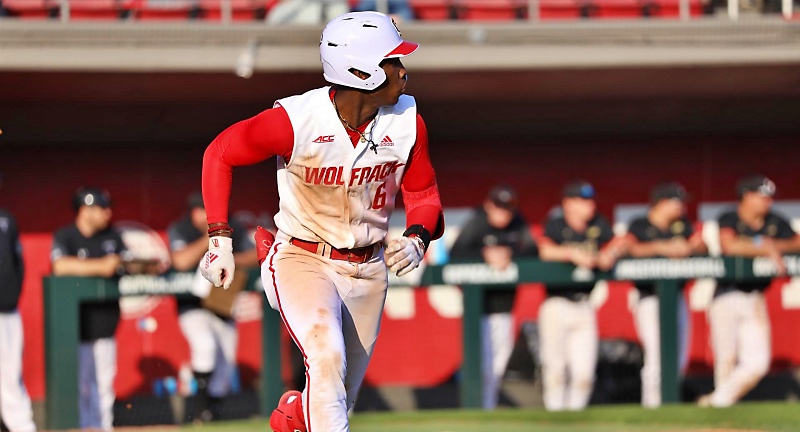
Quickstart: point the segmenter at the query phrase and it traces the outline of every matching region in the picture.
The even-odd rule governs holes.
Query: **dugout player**
[[[12,432],[29,432],[37,430],[33,420],[31,402],[22,380],[23,332],[22,321],[17,307],[23,284],[24,266],[18,227],[15,218],[6,210],[0,208],[0,417],[4,425]]]
[[[595,311],[588,298],[594,284],[587,284],[579,287],[569,286],[546,285],[547,297],[540,307],[538,319],[545,408],[550,411],[581,410],[587,406],[593,386],[598,353],[598,335]],[[545,223],[544,234],[539,242],[541,260],[565,262],[587,269],[609,270],[624,250],[624,241],[615,238],[612,229],[606,218],[596,212],[595,191],[592,185],[584,181],[575,181],[565,185],[560,211],[555,211]]]
[[[727,407],[733,405],[760,381],[769,370],[771,359],[771,339],[769,318],[764,293],[767,286],[762,283],[737,283],[719,282],[708,312],[714,358],[714,392],[701,397],[698,402],[700,406]],[[736,209],[722,214],[718,220],[720,244],[723,255],[742,257],[768,257],[776,264],[779,276],[787,273],[782,254],[800,252],[800,238],[791,227],[786,219],[771,211],[776,188],[772,180],[760,175],[742,178],[737,187],[739,202]]]
[[[529,226],[518,210],[519,199],[515,190],[507,185],[498,185],[491,189],[482,206],[476,209],[472,217],[464,225],[450,252],[451,261],[474,259],[481,259],[496,270],[504,270],[511,264],[514,257],[536,256],[537,249],[529,230]],[[511,313],[515,297],[515,291],[508,288],[494,290],[487,290],[485,295],[484,314],[481,325],[483,394],[483,409],[494,409],[497,405],[501,380],[514,347],[513,320]]]
[[[203,194],[208,214],[210,242],[202,269],[205,276],[217,286],[229,287],[234,267],[230,226],[227,222],[232,167],[256,163],[277,156],[279,208],[275,221],[278,231],[260,270],[269,304],[279,311],[289,332],[303,354],[306,366],[305,391],[285,393],[269,422],[276,432],[311,431],[340,432],[349,431],[348,410],[353,406],[375,344],[388,286],[388,270],[401,276],[418,267],[431,240],[440,237],[444,228],[443,214],[434,172],[429,158],[426,128],[412,96],[404,95],[408,76],[400,58],[413,53],[419,45],[403,40],[392,19],[378,12],[354,12],[332,19],[321,33],[320,52],[325,79],[333,85],[276,101],[273,108],[229,127],[212,142],[205,154],[203,168]],[[397,191],[402,191],[407,215],[407,230],[383,248]],[[257,248],[263,248],[272,241],[264,229],[257,232]]]
[[[236,352],[238,336],[235,321],[230,317],[203,307],[201,297],[178,298],[179,325],[190,347],[191,364],[197,387],[192,419],[203,422],[208,422],[220,416],[221,400],[229,393],[232,374],[236,366]],[[208,247],[206,213],[201,193],[197,192],[189,195],[187,199],[187,212],[182,218],[172,223],[168,228],[170,252],[174,269],[178,271],[196,271]],[[234,262],[241,267],[256,267],[257,259],[254,242],[245,228],[232,219],[230,223],[234,233]],[[204,278],[197,276],[195,283],[210,285]]]
[[[121,234],[110,225],[112,215],[110,195],[106,191],[95,188],[79,188],[74,195],[72,204],[76,214],[74,222],[58,230],[54,236],[51,257],[53,275],[59,276],[116,277],[124,274],[123,255],[126,251]],[[113,408],[115,397],[113,382],[116,374],[116,348],[115,333],[120,317],[119,301],[81,303],[80,308],[79,389],[80,426],[84,428],[110,430],[113,424]]]
[[[707,248],[701,236],[701,231],[693,231],[692,224],[685,215],[686,190],[678,183],[671,182],[658,185],[651,191],[651,206],[646,216],[634,220],[629,224],[627,240],[628,253],[635,258],[659,257],[680,258],[707,253]],[[644,364],[641,371],[642,393],[642,406],[649,408],[661,406],[661,373],[660,350],[659,305],[654,283],[641,282],[636,285],[639,297],[634,313],[636,329],[641,342],[644,355]]]

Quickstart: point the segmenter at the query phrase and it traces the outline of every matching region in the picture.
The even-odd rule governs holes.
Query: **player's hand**
[[[491,268],[498,270],[505,270],[512,263],[512,251],[510,247],[506,246],[487,246],[483,248],[482,253],[484,260]]]
[[[765,239],[764,243],[764,247],[768,249],[768,256],[773,263],[775,264],[777,272],[777,276],[781,277],[787,275],[787,270],[785,262],[782,255],[772,239]]]
[[[384,253],[386,264],[390,271],[395,272],[397,276],[402,276],[408,273],[412,270],[418,267],[424,255],[421,244],[414,240],[408,237],[402,236],[390,242]]]
[[[120,266],[122,262],[120,255],[116,254],[108,254],[101,258],[100,259],[103,265],[102,276],[107,277],[112,277],[116,275]]]
[[[275,238],[273,234],[269,231],[258,225],[254,236],[257,254],[258,258],[258,262],[259,266],[265,261],[271,247],[274,242]]]
[[[217,287],[221,287],[227,290],[230,286],[233,280],[235,267],[232,249],[232,239],[228,237],[214,236],[209,239],[209,249],[204,255],[201,267],[201,273],[203,277]]]
[[[667,242],[665,256],[672,258],[684,258],[690,256],[692,252],[692,247],[688,241],[684,239],[680,238],[675,238]]]
[[[570,254],[570,261],[575,265],[579,267],[594,268],[597,264],[597,257],[593,254],[577,248],[572,248]]]
[[[597,257],[597,266],[600,270],[604,271],[608,271],[612,268],[616,262],[617,256],[615,252],[608,250],[610,251],[604,251],[599,253]]]

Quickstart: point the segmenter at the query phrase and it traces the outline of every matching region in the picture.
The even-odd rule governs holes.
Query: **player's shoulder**
[[[610,223],[608,219],[602,214],[597,212],[588,225],[592,225],[602,227],[610,227]]]
[[[781,213],[774,210],[770,210],[765,219],[769,222],[779,222],[789,224],[789,218],[786,217],[782,214]]]
[[[726,223],[730,224],[734,224],[739,221],[739,217],[738,212],[734,209],[729,209],[724,211],[719,215],[718,220],[720,224]]]
[[[304,111],[313,110],[330,98],[329,94],[330,90],[330,85],[318,88],[312,89],[303,93],[282,98],[277,100],[273,105],[274,108],[281,107],[288,111]]]
[[[73,223],[62,226],[55,231],[54,236],[61,238],[71,238],[81,233],[77,230],[77,226]]]
[[[642,216],[632,219],[628,226],[628,231],[634,231],[638,229],[642,229],[646,228],[651,224],[646,216]]]

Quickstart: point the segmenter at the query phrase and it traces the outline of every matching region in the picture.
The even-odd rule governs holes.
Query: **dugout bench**
[[[766,285],[776,272],[775,266],[766,258],[749,259],[726,257],[696,257],[685,259],[664,259],[660,258],[620,260],[611,272],[595,272],[568,264],[541,261],[537,259],[518,259],[505,271],[496,271],[481,262],[466,262],[426,267],[415,285],[426,286],[445,284],[462,286],[463,290],[463,358],[460,383],[461,407],[480,408],[482,398],[480,320],[483,308],[485,290],[527,282],[556,283],[561,286],[591,283],[602,280],[655,281],[660,302],[660,319],[662,386],[663,403],[679,402],[678,338],[677,329],[678,297],[684,282],[691,279],[706,278],[740,282],[763,281]],[[172,273],[164,276],[131,275],[122,277],[119,281],[96,278],[72,277],[48,277],[44,279],[45,325],[46,411],[48,429],[72,429],[78,427],[78,312],[81,301],[116,300],[122,296],[145,295],[187,295],[194,273]],[[262,416],[268,417],[284,390],[280,372],[280,316],[263,300],[262,343],[263,361],[259,404]],[[800,256],[786,256],[788,276],[800,276]],[[251,270],[246,290],[261,291],[259,270]],[[408,285],[403,281],[393,277],[389,280],[392,285]]]

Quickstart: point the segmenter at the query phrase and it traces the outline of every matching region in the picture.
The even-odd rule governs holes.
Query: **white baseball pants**
[[[547,299],[542,303],[539,313],[540,351],[543,379],[545,409],[550,411],[581,410],[587,406],[592,392],[598,355],[598,335],[595,312],[589,300],[574,301],[554,296]]]
[[[731,291],[715,298],[710,305],[709,314],[712,347],[714,354],[714,377],[715,389],[710,396],[711,405],[717,407],[727,407],[733,405],[759,382],[768,372],[771,360],[771,339],[769,318],[763,293],[756,291],[748,293],[740,291]]]
[[[179,317],[179,325],[190,347],[191,362],[192,370],[196,372],[211,373],[208,389],[208,394],[213,397],[224,397],[229,393],[232,376],[236,367],[236,355],[238,336],[235,322],[223,319],[206,309],[198,308],[181,313]]]
[[[308,432],[349,432],[348,410],[353,406],[368,365],[378,333],[388,285],[387,271],[381,252],[362,265],[320,256],[289,244],[287,236],[279,231],[276,241],[261,268],[262,280],[269,304],[279,312],[290,334],[302,353],[306,367],[306,386],[303,392],[303,406]]]
[[[489,410],[496,408],[498,401],[502,378],[513,350],[514,345],[513,332],[513,318],[511,313],[492,313],[481,318],[482,365],[483,387],[483,408]]]
[[[33,421],[31,402],[22,380],[23,330],[20,314],[16,311],[5,313],[0,313],[0,414],[4,423],[11,432],[29,432],[36,431],[36,427]]]
[[[113,426],[113,409],[115,398],[114,384],[117,368],[117,357],[116,342],[114,338],[104,338],[89,342],[81,342],[79,348],[79,414],[81,428],[111,430]]]

